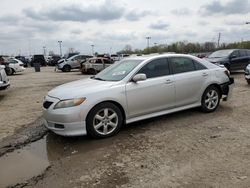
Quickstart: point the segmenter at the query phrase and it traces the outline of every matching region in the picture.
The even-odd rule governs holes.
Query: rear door
[[[170,70],[169,65],[166,58],[161,58],[152,61],[143,66],[138,73],[142,73],[146,74],[147,78],[146,80],[137,82],[137,83],[131,81],[127,83],[126,88],[127,103],[128,105],[129,118],[152,113],[168,109],[174,108],[175,104],[175,87],[173,79],[173,75],[170,74]]]
[[[175,87],[176,93],[176,107],[182,107],[180,106],[190,105],[200,101],[201,97],[201,94],[204,89],[205,84],[209,78],[209,70],[204,66],[198,62],[190,58],[186,57],[172,57],[168,59],[170,63],[174,76]]]
[[[230,56],[230,69],[233,70],[237,70],[241,69],[242,56],[241,58],[240,55],[239,50],[235,50],[235,52],[234,50]]]

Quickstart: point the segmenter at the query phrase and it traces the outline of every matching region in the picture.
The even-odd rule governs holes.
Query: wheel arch
[[[203,95],[207,88],[208,88],[212,86],[216,87],[218,90],[220,95],[220,99],[222,96],[222,92],[223,94],[221,86],[217,83],[213,83],[209,85],[208,85],[203,92]]]
[[[88,112],[86,118],[87,120],[87,118],[89,115],[89,114],[93,108],[94,108],[99,105],[103,103],[108,103],[106,102],[111,103],[117,106],[120,110],[122,114],[123,119],[123,123],[127,122],[126,121],[126,114],[124,108],[119,102],[112,100],[107,100],[100,102],[94,105]]]

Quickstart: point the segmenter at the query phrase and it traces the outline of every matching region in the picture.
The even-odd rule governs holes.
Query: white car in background
[[[207,112],[212,112],[216,110],[220,103],[220,99],[226,100],[230,98],[234,83],[234,79],[230,77],[228,70],[204,60],[188,55],[175,54],[171,55],[144,56],[131,58],[127,58],[110,66],[91,78],[80,80],[63,85],[51,90],[45,98],[43,105],[43,116],[45,119],[45,126],[57,134],[67,136],[75,136],[88,134],[94,137],[102,138],[111,136],[117,133],[123,124],[137,121],[196,107],[201,107],[202,111]]]
[[[245,72],[245,78],[250,86],[250,64],[246,67]]]
[[[10,83],[10,82],[6,74],[5,70],[5,66],[1,65],[0,66],[0,90],[3,90],[9,87]]]
[[[62,59],[58,61],[57,66],[58,69],[63,71],[64,72],[70,72],[72,68],[73,69],[78,69],[80,68],[80,64],[81,62],[86,60],[87,59],[92,57],[93,56],[83,55],[75,55],[67,59]]]
[[[6,62],[10,64],[9,65],[10,70],[9,75],[13,75],[15,73],[23,72],[25,70],[23,62],[17,59],[13,58],[10,59]]]

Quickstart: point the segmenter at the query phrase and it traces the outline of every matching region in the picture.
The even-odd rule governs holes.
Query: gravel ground
[[[128,187],[178,187],[195,188],[206,187],[245,188],[250,186],[250,117],[250,88],[244,79],[243,73],[233,73],[236,83],[233,94],[233,98],[227,102],[222,102],[217,111],[209,114],[202,113],[197,109],[193,109],[131,124],[123,127],[122,131],[117,135],[111,138],[98,140],[94,140],[87,137],[67,138],[50,133],[45,138],[45,147],[47,159],[50,165],[42,174],[14,187],[79,187],[90,188],[95,187],[99,188],[119,187],[123,188]],[[29,70],[22,75],[11,78],[13,88],[0,95],[1,111],[1,127],[4,120],[10,126],[16,126],[5,133],[7,135],[13,133],[15,129],[24,126],[29,122],[33,121],[41,115],[41,104],[42,98],[50,88],[51,88],[64,82],[84,77],[78,73],[53,73],[52,69],[46,68],[43,73],[33,73]],[[25,85],[21,79],[25,77],[32,77],[32,82]],[[10,121],[8,117],[17,114],[17,118]],[[3,111],[2,104],[10,110]],[[31,102],[17,100],[19,97]],[[24,93],[29,94],[27,98]],[[3,117],[2,112],[6,113]]]
[[[54,73],[54,67],[42,67],[40,72],[34,72],[34,68],[28,68],[22,73],[17,74],[9,77],[11,82],[11,86],[8,90],[0,91],[0,141],[5,137],[13,135],[17,130],[27,126],[31,124],[37,120],[41,115],[42,111],[42,107],[41,107],[43,99],[47,92],[54,87],[67,82],[83,78],[88,76],[82,75],[78,72],[63,73],[59,71]]]

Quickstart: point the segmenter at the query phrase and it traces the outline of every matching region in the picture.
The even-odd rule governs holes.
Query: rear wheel
[[[88,73],[93,75],[97,74],[97,71],[95,69],[91,68],[92,69],[88,69]]]
[[[205,91],[203,94],[201,104],[201,110],[204,112],[211,112],[215,111],[218,107],[220,102],[220,96],[221,96],[220,92],[217,87],[213,86],[209,86]]]
[[[120,109],[115,105],[112,103],[106,102],[98,105],[91,110],[87,118],[86,123],[87,133],[93,137],[98,138],[104,138],[112,136],[119,132],[120,129],[122,125],[123,119],[123,117]]]
[[[7,75],[13,75],[15,71],[13,70],[15,69],[9,68],[8,73],[7,71]]]
[[[69,65],[65,65],[62,70],[64,72],[70,72],[71,71],[71,67]]]

